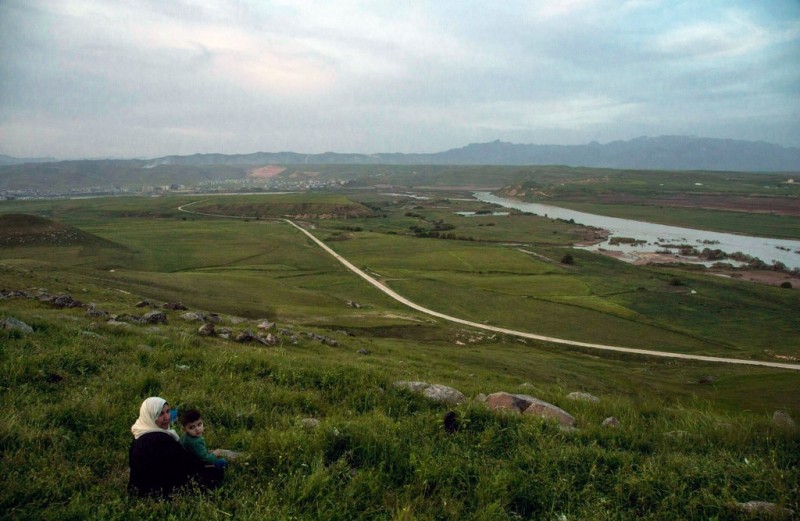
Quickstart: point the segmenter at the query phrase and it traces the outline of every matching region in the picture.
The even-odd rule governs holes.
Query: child
[[[180,422],[183,428],[184,432],[180,439],[180,443],[184,449],[198,457],[203,463],[213,465],[218,469],[224,469],[227,465],[227,460],[218,456],[221,451],[217,450],[209,452],[204,439],[202,435],[204,431],[204,425],[203,420],[199,411],[195,409],[188,409],[180,415]]]

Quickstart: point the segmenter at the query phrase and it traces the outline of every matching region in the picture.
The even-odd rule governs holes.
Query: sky
[[[514,143],[575,144],[632,139],[641,136],[680,135],[761,141],[800,148],[800,0],[525,0],[481,1],[229,0],[0,0],[0,153],[17,157],[96,158],[151,158],[174,154],[279,152],[322,153],[436,152],[497,139]]]

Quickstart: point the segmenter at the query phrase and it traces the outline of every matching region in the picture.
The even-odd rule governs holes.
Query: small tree
[[[562,257],[561,262],[563,264],[569,265],[573,265],[574,263],[574,259],[572,255],[568,253]]]

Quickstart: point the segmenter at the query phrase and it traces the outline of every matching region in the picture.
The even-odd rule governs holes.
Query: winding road
[[[321,241],[307,230],[288,219],[282,219],[308,237],[317,245],[336,259],[348,269],[390,297],[405,305],[422,313],[448,321],[480,329],[523,338],[552,343],[573,346],[616,352],[675,359],[776,368],[800,371],[800,364],[794,364],[764,361],[706,356],[649,350],[583,342],[541,335],[484,324],[463,319],[438,312],[424,307],[409,300],[361,270]],[[202,201],[197,201],[178,207],[179,211],[217,217],[224,217],[243,218],[238,216],[223,216],[186,210],[185,207]]]

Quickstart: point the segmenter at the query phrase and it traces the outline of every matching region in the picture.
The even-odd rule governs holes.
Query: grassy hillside
[[[126,248],[43,245],[0,248],[0,289],[72,296],[120,318],[121,324],[87,316],[83,308],[58,309],[43,300],[19,296],[0,299],[0,320],[13,316],[34,327],[30,334],[0,329],[0,476],[0,508],[9,518],[198,519],[431,519],[750,519],[736,504],[758,499],[800,510],[800,431],[771,422],[776,409],[800,418],[800,372],[608,354],[495,335],[435,320],[398,304],[353,275],[287,223],[262,219],[223,219],[177,211],[202,197],[13,202],[0,204],[0,214],[39,214]],[[479,321],[583,339],[617,341],[639,347],[765,359],[796,356],[798,292],[711,277],[692,270],[638,267],[576,251],[572,267],[558,262],[572,242],[587,232],[569,223],[527,215],[462,217],[454,211],[485,209],[480,203],[442,199],[423,201],[354,193],[347,201],[324,195],[291,196],[312,209],[330,204],[369,208],[373,216],[309,220],[303,223],[338,252],[406,296],[429,308]],[[205,411],[208,444],[247,452],[249,458],[230,467],[224,488],[210,494],[160,502],[131,500],[125,493],[129,431],[142,399],[152,394]],[[263,317],[275,321],[279,345],[270,347],[198,335],[198,325],[169,310],[167,324],[141,325],[121,317],[145,313],[134,305],[144,297],[157,303],[182,301],[192,310],[220,313],[223,327],[254,330]],[[473,397],[498,391],[531,394],[565,409],[576,417],[578,430],[568,432],[540,419],[490,412]],[[418,380],[454,386],[466,395],[469,403],[447,407],[391,385],[397,380]],[[288,196],[220,198],[234,215],[239,204],[285,205]],[[444,225],[464,240],[420,238],[415,231]],[[460,430],[449,436],[441,426],[446,411],[455,411]],[[598,402],[578,402],[565,397],[575,390],[599,396]],[[610,415],[621,420],[617,430],[600,425]]]

